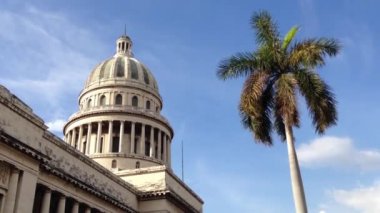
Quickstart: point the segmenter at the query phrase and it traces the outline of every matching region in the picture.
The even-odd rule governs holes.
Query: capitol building
[[[72,114],[63,128],[63,140],[51,133],[43,120],[34,113],[30,107],[0,84],[0,213],[96,213],[100,212],[109,213],[117,212],[140,213],[202,213],[203,201],[195,192],[173,173],[171,166],[171,148],[174,132],[169,122],[161,113],[163,101],[160,95],[158,83],[150,70],[142,63],[135,58],[132,52],[133,42],[126,34],[116,40],[116,52],[114,56],[98,64],[90,73],[78,98],[78,111]]]

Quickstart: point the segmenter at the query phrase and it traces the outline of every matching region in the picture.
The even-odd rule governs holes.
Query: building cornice
[[[1,85],[0,86],[0,103],[3,104],[13,111],[26,119],[34,124],[40,128],[45,130],[48,128],[44,123],[43,119],[33,113],[32,109],[26,104],[22,101],[16,96],[11,93],[8,89]]]
[[[165,172],[169,175],[174,179],[184,188],[193,196],[200,202],[203,204],[204,202],[194,191],[178,177],[175,174],[172,169],[166,166],[167,165],[164,165],[160,166],[148,167],[130,170],[126,170],[118,171],[116,174],[119,176],[124,176],[133,175],[150,173],[159,172]]]
[[[129,213],[133,213],[138,212],[119,199],[107,193],[100,189],[96,186],[80,179],[76,177],[72,174],[56,166],[56,163],[53,158],[49,155],[49,151],[45,154],[24,143],[13,137],[0,128],[0,141],[13,148],[19,151],[36,160],[40,163],[40,168],[82,189],[120,208]],[[138,195],[138,191],[131,185],[122,180],[112,173],[87,157],[78,152],[74,149],[66,144],[51,133],[48,133],[43,136],[59,146],[64,147],[66,151],[74,155],[80,160],[88,164],[93,168],[97,170],[106,176],[132,192]]]

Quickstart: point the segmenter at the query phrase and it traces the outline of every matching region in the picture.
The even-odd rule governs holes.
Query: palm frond
[[[267,11],[265,11],[255,12],[251,19],[251,24],[254,29],[256,32],[256,39],[259,44],[264,44],[268,45],[272,47],[277,44],[279,44],[280,39],[279,38],[278,26],[277,25],[272,19],[270,15]]]
[[[295,66],[303,65],[304,66],[313,68],[313,67],[325,65],[325,61],[324,58],[326,55],[331,56],[335,56],[341,50],[341,46],[337,40],[333,39],[323,38],[318,39],[308,39],[301,42],[296,42],[292,47],[290,51],[289,60],[290,65]]]
[[[297,26],[295,26],[291,28],[285,36],[283,41],[282,44],[282,50],[286,51],[289,45],[295,36],[299,29],[299,27]]]
[[[284,121],[282,117],[279,113],[273,113],[274,115],[274,128],[279,136],[280,136],[281,140],[284,142],[286,141],[286,137]],[[279,111],[276,108],[275,106],[275,111]]]
[[[296,88],[297,82],[292,73],[287,73],[280,76],[276,82],[275,87],[276,87],[275,92],[275,107],[276,111],[275,113],[282,117],[282,119],[288,123],[289,125],[299,127],[299,115],[297,105]]]
[[[307,103],[308,109],[317,133],[322,134],[330,126],[335,125],[337,121],[337,117],[336,102],[334,95],[329,86],[321,79],[317,73],[311,71],[305,70],[300,70],[294,73],[296,77],[300,92],[304,96]]]
[[[258,72],[253,74],[246,80],[241,97],[239,108],[241,117],[243,125],[251,130],[254,136],[256,142],[263,143],[267,145],[272,145],[272,141],[271,134],[272,129],[271,116],[273,101],[272,87],[269,82],[269,75],[264,72]]]
[[[217,75],[220,79],[225,80],[229,78],[235,78],[248,75],[254,71],[256,66],[257,61],[253,53],[239,53],[229,58],[222,61],[219,65],[219,67],[217,71]]]

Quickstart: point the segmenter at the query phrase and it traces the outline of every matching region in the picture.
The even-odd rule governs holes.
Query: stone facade
[[[64,128],[64,141],[48,131],[43,120],[33,113],[32,109],[20,100],[4,87],[0,85],[0,212],[8,213],[13,212],[21,213],[32,212],[108,212],[202,212],[203,201],[184,183],[171,170],[171,143],[174,133],[169,123],[160,113],[163,104],[156,81],[148,69],[134,58],[131,50],[132,42],[128,36],[122,36],[116,41],[117,49],[115,56],[99,64],[90,75],[79,97],[79,111],[71,116]]]

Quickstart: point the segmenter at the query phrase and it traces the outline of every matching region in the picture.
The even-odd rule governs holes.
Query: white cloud
[[[356,148],[350,138],[328,137],[322,137],[312,141],[308,144],[301,144],[297,150],[299,159],[301,166],[310,167],[333,167],[337,168],[358,169],[362,171],[376,170],[380,170],[380,150],[360,150]]]
[[[57,120],[51,121],[46,123],[46,124],[49,128],[50,131],[59,132],[61,133],[66,122],[66,120],[59,119]]]
[[[33,106],[39,106],[45,104],[50,109],[49,113],[54,114],[58,111],[65,111],[63,104],[67,98],[65,95],[70,94],[76,94],[80,91],[89,72],[97,64],[93,57],[104,49],[102,44],[95,34],[80,26],[63,14],[46,11],[28,5],[16,11],[4,8],[0,9],[0,25],[4,30],[0,30],[0,46],[2,46],[2,53],[0,57],[1,74],[0,78],[0,82],[17,94],[27,100],[27,103]]]
[[[350,190],[344,190],[340,189],[338,190],[334,190],[331,192],[334,199],[337,203],[346,207],[353,210],[356,210],[362,213],[376,213],[380,212],[380,182],[375,182],[372,186],[355,188]]]

